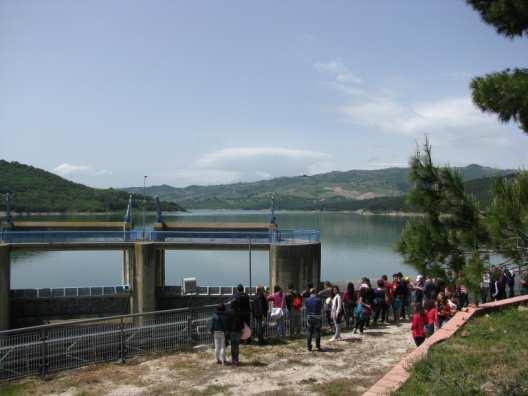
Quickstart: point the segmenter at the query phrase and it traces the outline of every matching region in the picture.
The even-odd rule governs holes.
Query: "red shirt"
[[[412,318],[412,322],[411,327],[413,337],[425,337],[425,333],[424,328],[427,323],[428,320],[427,315],[423,314],[421,315],[417,313],[415,313]]]
[[[429,310],[428,310],[426,314],[427,318],[427,324],[432,325],[433,325],[436,323],[437,319],[437,311],[436,307],[434,307]]]

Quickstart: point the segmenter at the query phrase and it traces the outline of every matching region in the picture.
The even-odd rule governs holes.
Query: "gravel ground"
[[[390,324],[368,329],[361,335],[345,331],[341,341],[330,341],[330,334],[323,336],[322,342],[323,352],[307,352],[304,338],[291,339],[286,341],[276,340],[265,346],[241,346],[240,367],[216,365],[213,349],[206,346],[197,347],[194,352],[157,356],[149,356],[129,362],[125,365],[113,364],[97,365],[61,373],[45,381],[30,378],[0,387],[0,394],[7,390],[13,390],[15,395],[58,395],[65,396],[88,395],[161,395],[171,394],[208,395],[308,395],[347,395],[360,394],[376,381],[414,347],[410,332],[410,323],[404,322],[398,325]]]

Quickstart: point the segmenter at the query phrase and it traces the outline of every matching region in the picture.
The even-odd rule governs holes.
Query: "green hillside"
[[[207,186],[191,186],[183,188],[177,188],[166,185],[147,187],[147,195],[159,195],[161,199],[177,202],[186,208],[195,209],[260,209],[269,208],[271,196],[275,194],[277,208],[284,209],[313,210],[357,210],[361,209],[376,211],[408,210],[404,204],[403,195],[411,188],[408,179],[409,168],[390,168],[379,170],[354,170],[343,172],[338,171],[310,176],[283,177],[255,182]],[[459,168],[465,181],[479,179],[513,172],[475,165]],[[133,187],[124,190],[140,193],[143,188]]]
[[[59,176],[41,169],[15,162],[8,162],[0,159],[0,195],[8,192],[12,194],[12,210],[16,212],[106,212],[125,211],[127,206],[129,193],[115,189],[97,189],[69,181]],[[183,210],[181,206],[173,202],[162,202],[162,209],[174,211]],[[147,210],[155,210],[154,199],[149,197],[147,201]],[[134,207],[142,206],[142,198],[134,200]],[[0,211],[4,211],[3,198],[0,207]]]

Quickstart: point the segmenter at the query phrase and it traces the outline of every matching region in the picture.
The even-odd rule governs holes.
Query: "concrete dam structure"
[[[134,230],[128,222],[11,222],[3,227],[0,233],[0,330],[29,325],[50,320],[132,313],[140,313],[189,305],[192,296],[170,292],[171,288],[165,285],[165,251],[170,250],[236,250],[243,251],[260,250],[269,251],[269,286],[279,285],[284,288],[291,283],[297,288],[304,288],[308,283],[319,284],[321,273],[321,244],[318,230],[281,230],[273,223],[190,223],[158,221],[152,230]],[[123,287],[108,294],[101,287],[101,292],[93,293],[68,292],[67,287],[60,295],[14,291],[10,291],[11,253],[18,251],[67,251],[106,250],[123,252],[122,275]],[[209,292],[208,295],[194,298],[193,302],[211,303],[226,296]]]

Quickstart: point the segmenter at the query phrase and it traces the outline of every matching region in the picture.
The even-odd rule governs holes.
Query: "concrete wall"
[[[189,295],[181,295],[159,294],[158,297],[158,309],[163,310],[168,309],[172,309],[190,307],[196,307],[208,305],[215,305],[221,302],[227,303],[231,298],[230,296],[211,296]]]
[[[275,285],[278,285],[284,289],[288,288],[289,283],[299,290],[303,289],[311,282],[315,287],[320,283],[321,271],[321,247],[320,243],[312,243],[310,244],[286,245],[272,245],[269,254],[269,261],[270,283],[272,290]]]
[[[151,312],[157,309],[157,289],[164,286],[165,280],[165,254],[164,250],[154,243],[146,242],[138,242],[134,244],[133,257],[131,260],[132,265],[128,265],[129,270],[128,279],[130,280],[131,292],[130,305],[131,313]],[[128,252],[129,255],[133,252]]]
[[[0,330],[6,330],[10,328],[10,275],[11,271],[10,250],[10,246],[0,244]]]
[[[50,321],[119,315],[129,313],[129,297],[127,293],[122,295],[81,297],[68,297],[46,298],[33,299],[29,298],[12,298],[10,303],[11,307],[11,327],[14,328],[44,324]]]

